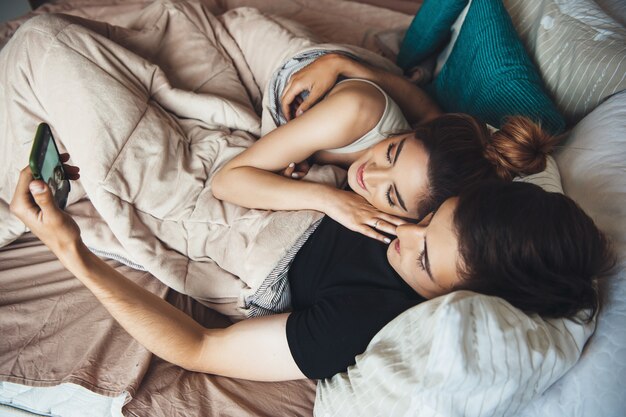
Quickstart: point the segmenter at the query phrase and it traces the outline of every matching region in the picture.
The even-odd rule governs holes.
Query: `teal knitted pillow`
[[[544,129],[554,134],[562,131],[565,125],[564,119],[544,90],[541,78],[527,54],[512,24],[510,17],[500,0],[472,0],[471,4],[452,51],[437,77],[427,88],[446,112],[461,112],[468,113],[494,126],[499,126],[504,117],[510,115],[523,115],[541,123]]]
[[[397,64],[406,71],[416,65],[421,61],[433,54],[445,44],[449,38],[450,32],[450,28],[467,4],[469,0],[443,0],[431,1],[425,0],[419,10],[408,29],[402,42],[397,58]]]

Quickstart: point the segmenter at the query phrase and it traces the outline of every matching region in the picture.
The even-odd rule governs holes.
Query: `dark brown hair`
[[[526,175],[540,172],[546,168],[546,158],[558,139],[545,133],[539,125],[524,117],[518,116],[509,117],[498,132],[491,134],[486,124],[467,114],[453,113],[442,115],[416,127],[414,132],[416,138],[422,142],[429,155],[428,173],[429,189],[427,195],[422,197],[418,207],[418,217],[422,217],[432,211],[446,199],[451,196],[458,195],[461,190],[483,179],[494,178],[510,180],[517,175]]]
[[[573,200],[562,194],[547,192],[535,185],[526,183],[492,180],[482,182],[461,193],[454,217],[454,223],[458,237],[462,283],[457,289],[465,289],[500,297],[526,312],[537,313],[545,317],[571,317],[582,309],[590,309],[592,318],[598,307],[598,296],[593,278],[606,272],[614,265],[614,257],[606,237],[596,226],[593,221]]]

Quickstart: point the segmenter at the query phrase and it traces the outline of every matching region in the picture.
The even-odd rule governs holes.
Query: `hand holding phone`
[[[29,166],[34,178],[44,181],[50,187],[56,203],[59,208],[64,209],[67,203],[68,196],[71,188],[68,176],[67,176],[56,144],[49,126],[45,123],[41,123],[37,129],[33,143],[29,160]]]
[[[17,185],[10,206],[11,212],[25,224],[30,230],[35,235],[47,246],[64,262],[64,256],[76,253],[72,250],[81,247],[82,243],[79,227],[70,215],[58,207],[53,195],[49,186],[41,180],[33,180],[31,169],[28,166],[21,170]],[[66,165],[66,169],[71,180],[79,179],[78,167]],[[61,161],[69,159],[69,154],[61,154]]]

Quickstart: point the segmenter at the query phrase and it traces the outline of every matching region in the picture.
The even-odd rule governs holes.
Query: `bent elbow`
[[[195,356],[190,356],[183,359],[183,358],[171,362],[175,365],[187,371],[203,373],[212,373],[205,363],[202,362],[199,357]]]

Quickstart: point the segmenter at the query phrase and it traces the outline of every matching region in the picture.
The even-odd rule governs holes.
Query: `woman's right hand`
[[[305,177],[310,169],[310,164],[307,159],[297,164],[293,162],[289,164],[287,168],[283,170],[282,175],[288,178],[295,179],[299,180]]]
[[[396,235],[396,227],[407,223],[407,221],[398,217],[382,212],[371,205],[367,200],[355,193],[350,191],[336,190],[329,203],[329,206],[325,213],[336,221],[349,229],[388,244],[391,240],[381,232],[391,235]]]

